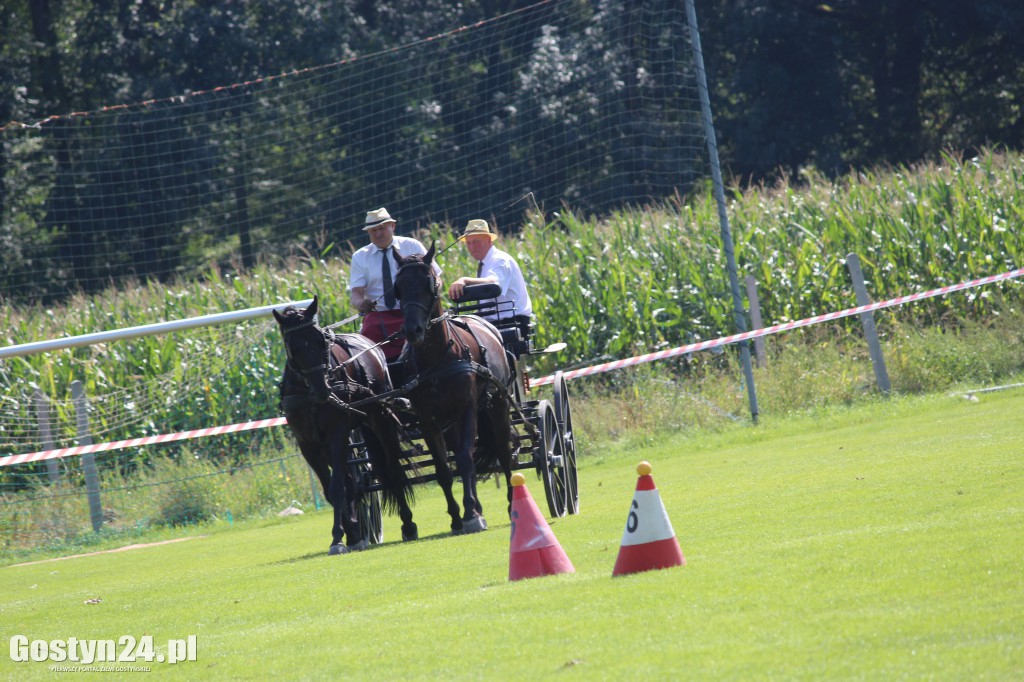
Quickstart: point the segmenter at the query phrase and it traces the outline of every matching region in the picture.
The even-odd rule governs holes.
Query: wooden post
[[[33,394],[35,409],[39,427],[40,442],[43,450],[51,450],[55,448],[55,443],[52,436],[51,425],[51,418],[48,401],[40,390],[36,389]],[[51,484],[55,484],[59,482],[60,475],[58,459],[46,459],[48,477]]]
[[[752,330],[757,330],[763,328],[763,324],[759,304],[756,279],[751,275],[747,275],[745,279],[745,283],[750,311],[752,326]],[[759,368],[765,368],[767,365],[765,341],[763,336],[754,339],[755,356],[756,364]]]
[[[890,382],[875,325],[874,317],[872,311],[859,314],[867,341],[878,387],[881,392],[887,396],[890,392]],[[868,295],[857,254],[851,253],[846,258],[846,263],[852,278],[858,306],[870,305],[871,301]]]
[[[93,453],[87,453],[80,456],[85,478],[92,526],[94,531],[98,532],[103,524],[103,515],[100,497],[99,477]],[[80,445],[91,445],[93,441],[90,434],[87,410],[88,406],[84,388],[81,382],[77,380],[71,384],[73,400],[76,412],[77,438]]]

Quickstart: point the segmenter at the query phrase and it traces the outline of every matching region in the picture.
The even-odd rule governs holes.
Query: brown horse
[[[403,330],[408,343],[400,359],[406,377],[413,377],[406,394],[419,421],[420,429],[432,457],[438,480],[447,500],[453,534],[476,532],[487,528],[476,490],[477,478],[489,475],[498,464],[509,483],[512,461],[512,432],[509,388],[513,379],[499,332],[488,322],[473,316],[454,318],[441,314],[440,281],[432,266],[435,251],[433,243],[425,255],[394,256],[397,266],[395,290],[404,317]],[[457,470],[463,485],[463,516],[452,494],[453,478],[448,463],[448,449],[454,453]],[[508,494],[510,504],[512,491],[509,485]]]
[[[416,539],[418,535],[410,507],[412,489],[402,466],[397,420],[387,406],[374,398],[392,389],[383,353],[369,339],[358,334],[336,334],[317,325],[317,297],[305,311],[289,305],[282,313],[273,312],[285,342],[287,361],[280,387],[282,409],[304,457],[319,479],[326,498],[335,508],[330,555],[367,548],[367,530],[359,527],[356,510],[359,499],[359,490],[349,461],[353,429],[361,429],[373,473],[383,486],[383,509],[398,512],[402,521],[402,540]],[[348,537],[348,545],[342,544],[343,535]]]

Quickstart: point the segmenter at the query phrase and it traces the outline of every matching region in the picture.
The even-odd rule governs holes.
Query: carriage
[[[559,370],[552,378],[551,398],[537,398],[524,364],[527,356],[560,351],[564,344],[534,349],[532,326],[497,302],[497,285],[467,286],[462,298],[441,314],[437,286],[420,304],[409,302],[414,293],[402,291],[403,308],[423,308],[427,327],[436,322],[477,341],[484,359],[459,358],[435,369],[421,370],[406,358],[387,364],[386,377],[373,386],[374,366],[358,371],[344,370],[346,360],[332,358],[332,350],[338,343],[333,333],[315,323],[315,301],[309,319],[297,323],[277,314],[293,371],[298,346],[289,335],[304,327],[323,335],[328,351],[324,361],[294,372],[313,392],[326,390],[320,385],[320,373],[330,393],[320,398],[321,422],[334,417],[346,428],[333,432],[332,439],[345,438],[344,447],[332,444],[333,454],[314,454],[315,447],[303,443],[303,431],[314,427],[302,424],[311,407],[295,389],[291,414],[287,408],[288,366],[282,384],[282,405],[305,457],[317,474],[335,510],[333,553],[347,551],[340,543],[342,524],[347,523],[348,547],[383,543],[383,510],[396,508],[403,519],[402,539],[417,537],[409,507],[395,491],[398,477],[408,486],[435,481],[443,487],[452,512],[451,481],[460,469],[458,448],[446,448],[442,459],[431,445],[433,419],[415,402],[424,400],[423,393],[438,396],[437,384],[465,373],[486,389],[502,414],[491,420],[508,429],[508,452],[500,467],[492,462],[469,474],[475,481],[517,470],[533,469],[542,482],[551,517],[577,513],[579,506],[575,441],[569,396],[563,374]],[[483,337],[499,336],[502,362],[488,361]],[[348,349],[348,363],[382,358],[359,346]],[[477,458],[487,439],[492,446],[496,436],[473,432],[472,454]],[[342,466],[347,480],[345,498],[331,499],[342,491],[335,487]],[[340,499],[358,523],[354,527],[341,509]],[[463,508],[470,514],[473,503],[466,489]],[[332,475],[320,459],[333,457]],[[480,366],[500,364],[500,372]],[[498,319],[492,323],[483,321],[483,315]],[[458,522],[453,515],[453,534]]]
[[[538,350],[533,347],[533,330],[516,321],[514,316],[499,309],[497,284],[467,286],[462,298],[449,309],[453,316],[499,313],[499,320],[493,324],[501,335],[515,380],[512,390],[511,419],[516,445],[513,455],[513,468],[517,470],[533,469],[543,484],[549,512],[553,518],[577,513],[579,508],[575,443],[569,395],[561,370],[553,375],[551,400],[533,398],[524,361],[528,355],[561,350],[561,344]],[[361,523],[367,530],[369,542],[375,544],[384,541],[380,497],[382,484],[374,475],[366,450],[362,429],[353,432],[352,453],[349,462],[357,476],[361,501],[359,506]],[[422,441],[414,413],[401,401],[396,401],[396,410],[403,424],[403,453],[407,471],[413,484],[435,481],[436,475]],[[393,375],[402,373],[399,363],[389,363]],[[397,387],[391,397],[400,397],[406,390]],[[449,465],[455,469],[454,454],[449,454]],[[489,471],[498,480],[500,471]]]

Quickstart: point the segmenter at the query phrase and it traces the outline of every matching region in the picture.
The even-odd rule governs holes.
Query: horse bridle
[[[396,275],[396,279],[403,269],[410,267],[423,267],[428,268],[432,286],[431,298],[430,302],[426,305],[418,301],[414,301],[403,299],[400,300],[400,307],[404,310],[406,306],[415,307],[422,309],[427,318],[426,328],[429,329],[432,324],[438,320],[443,319],[443,315],[438,318],[432,318],[432,310],[440,297],[439,289],[440,283],[433,270],[430,264],[420,261],[414,261],[400,266]]]
[[[359,391],[367,388],[350,378],[344,368],[345,364],[355,359],[355,355],[345,361],[341,361],[334,369],[341,369],[344,377],[344,382],[332,381],[330,374],[331,349],[337,337],[330,328],[318,328],[325,342],[325,350],[324,363],[301,370],[295,365],[289,345],[286,340],[285,346],[288,367],[306,384],[307,388],[312,386],[308,376],[318,372],[324,372],[320,375],[332,389],[328,394],[327,400],[330,404],[356,418],[366,418],[366,413],[342,400],[334,392],[340,383],[344,384],[346,395],[350,396]],[[282,329],[282,336],[286,338],[291,333],[310,326],[317,326],[317,319],[314,314],[313,318],[288,329]],[[366,403],[367,399],[359,402],[359,404]]]
[[[282,329],[282,336],[286,339],[285,348],[288,363],[294,372],[302,377],[308,386],[310,385],[309,376],[315,373],[322,372],[324,377],[326,378],[327,371],[330,367],[331,348],[333,341],[333,331],[320,329],[325,341],[325,351],[324,362],[309,368],[301,369],[295,365],[292,353],[291,348],[287,342],[287,337],[292,333],[311,326],[317,327],[317,317],[315,314],[313,317],[287,329]]]

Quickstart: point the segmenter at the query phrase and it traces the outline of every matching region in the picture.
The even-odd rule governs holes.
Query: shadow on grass
[[[263,565],[270,566],[276,566],[293,564],[313,559],[328,558],[338,558],[342,559],[349,555],[344,554],[329,556],[327,550],[323,550],[272,562]],[[458,537],[453,535],[450,531],[443,531],[419,538],[413,543],[430,542]],[[382,544],[371,545],[368,549],[363,551],[374,551],[394,546],[409,544],[405,541],[397,539],[383,542]],[[359,554],[359,552],[348,554]]]

